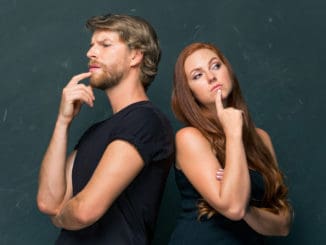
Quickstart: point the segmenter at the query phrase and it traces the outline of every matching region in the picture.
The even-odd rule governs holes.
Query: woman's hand
[[[217,92],[215,103],[216,107],[217,113],[218,118],[224,130],[225,135],[228,136],[242,136],[243,115],[243,111],[236,109],[232,107],[224,108],[224,106],[222,100],[222,93],[220,89]]]
[[[216,178],[218,181],[222,181],[223,179],[224,171],[225,170],[221,168],[217,170],[216,174]]]

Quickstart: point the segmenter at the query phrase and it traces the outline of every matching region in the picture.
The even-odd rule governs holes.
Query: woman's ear
[[[135,49],[130,52],[132,52],[131,55],[131,61],[130,63],[131,67],[139,65],[142,61],[143,57],[143,52],[137,49]]]

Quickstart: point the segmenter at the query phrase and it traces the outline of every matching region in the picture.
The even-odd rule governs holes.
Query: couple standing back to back
[[[251,241],[261,242],[261,235],[285,235],[289,232],[290,216],[290,207],[287,201],[287,190],[278,167],[270,139],[265,131],[254,128],[241,95],[240,88],[228,62],[215,46],[202,43],[191,44],[182,51],[175,66],[173,96],[173,109],[176,115],[187,126],[176,133],[176,148],[173,131],[166,116],[150,102],[146,92],[156,75],[161,52],[155,30],[149,23],[140,17],[125,15],[92,16],[85,25],[93,33],[87,54],[89,71],[73,77],[63,89],[57,118],[51,138],[40,168],[37,202],[40,211],[48,215],[55,226],[62,228],[55,244],[151,244],[164,188],[171,164],[175,162],[176,181],[182,196],[182,212],[171,238],[171,244],[221,244],[225,241],[231,241],[235,244],[245,244],[249,234]],[[95,98],[93,88],[104,90],[113,111],[112,116],[93,125],[85,131],[71,153],[67,153],[69,130],[72,121],[78,114],[83,104],[93,107]],[[79,82],[89,78],[89,86]]]

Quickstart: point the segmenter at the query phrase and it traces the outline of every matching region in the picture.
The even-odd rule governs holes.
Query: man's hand
[[[63,122],[69,124],[72,120],[79,112],[83,103],[85,103],[91,107],[93,107],[93,102],[95,99],[91,86],[87,86],[79,82],[84,79],[90,77],[92,73],[88,72],[86,73],[82,73],[73,77],[62,91],[62,96],[59,110],[58,121]]]

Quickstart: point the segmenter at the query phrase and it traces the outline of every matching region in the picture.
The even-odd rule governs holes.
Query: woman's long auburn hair
[[[233,88],[227,99],[227,106],[236,108],[244,112],[243,116],[244,120],[243,129],[243,141],[249,168],[257,170],[262,174],[265,185],[265,193],[262,201],[261,206],[276,214],[283,210],[291,208],[287,198],[288,191],[283,179],[283,175],[279,169],[276,162],[271,153],[258,134],[251,118],[246,104],[241,92],[240,86],[229,62],[219,49],[213,45],[208,43],[193,43],[183,49],[179,56],[175,65],[172,98],[172,109],[177,119],[189,126],[197,128],[207,139],[210,143],[217,158],[223,167],[225,166],[225,135],[221,125],[217,117],[195,98],[188,84],[187,78],[184,67],[185,61],[191,54],[200,49],[208,49],[216,53],[221,60],[226,66],[230,74],[233,84]],[[217,213],[205,200],[200,199],[198,204],[199,212],[198,218],[205,216],[209,218]]]

